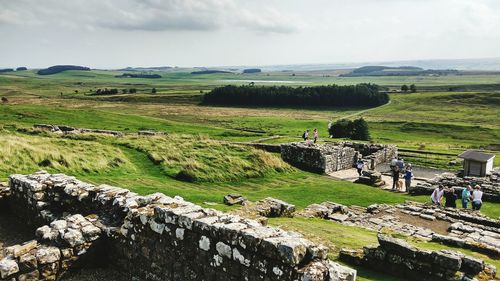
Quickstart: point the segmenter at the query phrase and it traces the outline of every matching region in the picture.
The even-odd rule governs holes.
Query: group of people
[[[316,143],[317,143],[318,137],[318,132],[317,128],[314,128],[313,133],[313,142]],[[302,136],[303,140],[307,142],[309,139],[309,130],[308,130],[304,131],[304,132]]]
[[[431,196],[432,203],[440,206],[443,204],[441,203],[443,196],[445,199],[444,207],[456,208],[456,200],[459,198],[453,187],[446,188],[442,185],[439,185],[433,192]],[[463,209],[467,209],[469,200],[472,204],[472,210],[480,210],[482,205],[482,199],[483,193],[480,186],[476,185],[474,188],[470,185],[462,190],[461,195],[461,203]]]
[[[411,185],[412,179],[414,176],[412,166],[410,163],[405,164],[404,159],[400,158],[395,158],[391,160],[390,168],[391,168],[393,183],[392,187],[392,191],[400,190],[402,187],[400,182],[400,178],[402,174],[405,181],[405,187],[407,191],[410,189]]]

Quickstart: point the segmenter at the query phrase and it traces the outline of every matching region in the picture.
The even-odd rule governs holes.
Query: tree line
[[[379,91],[379,86],[374,84],[358,84],[345,86],[334,85],[307,87],[273,86],[272,87],[260,86],[258,87],[249,85],[241,86],[234,86],[232,85],[216,88],[204,95],[204,104],[239,105],[278,106],[334,106],[338,107],[357,106],[378,106],[386,103],[390,100],[387,93]]]

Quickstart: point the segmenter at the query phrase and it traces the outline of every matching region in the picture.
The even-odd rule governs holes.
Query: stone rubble
[[[97,129],[75,128],[70,126],[62,125],[39,124],[35,124],[32,128],[36,130],[47,131],[60,134],[84,134],[86,133],[112,135],[111,136],[119,137],[123,136],[123,132],[116,131]]]
[[[266,217],[293,217],[295,210],[295,205],[285,202],[281,200],[270,197],[268,197],[261,200],[257,201],[254,207],[259,214],[260,215]]]
[[[42,252],[37,256],[49,264],[55,263],[58,249],[64,257],[63,250],[53,245],[63,245],[73,250],[73,255],[86,254],[83,246],[94,241],[103,241],[105,252],[100,255],[105,256],[112,266],[118,268],[127,280],[283,280],[308,280],[315,281],[356,280],[356,271],[327,260],[325,247],[314,244],[297,233],[264,226],[255,221],[201,207],[177,197],[172,198],[159,193],[142,196],[121,188],[104,185],[95,186],[65,175],[40,172],[30,175],[11,175],[9,183],[12,193],[9,199],[14,212],[26,220],[39,225],[48,224],[37,229],[38,243],[52,243],[50,251],[41,246]],[[8,277],[0,280],[26,280],[10,278],[20,272],[8,273],[15,270],[10,258],[4,258],[1,263]],[[48,273],[59,270],[50,264]],[[289,206],[282,211],[289,212]],[[100,240],[97,228],[101,231]]]
[[[225,196],[224,196],[223,200],[224,204],[229,205],[245,205],[248,201],[246,198],[239,194],[229,194]]]
[[[382,179],[382,174],[379,172],[372,170],[366,170],[362,171],[362,176],[361,176],[354,182],[357,183],[368,185],[375,187],[380,187],[385,186],[386,182]]]
[[[138,135],[149,136],[161,136],[165,135],[165,133],[156,131],[146,130],[140,130],[142,131],[138,131]]]
[[[319,204],[312,204],[297,214],[297,216],[321,218],[352,226],[357,226],[376,231],[387,229],[400,234],[416,237],[425,240],[429,240],[488,254],[492,256],[500,257],[500,220],[493,220],[476,212],[447,208],[441,208],[432,205],[410,202],[393,206],[381,204],[374,204],[366,208],[356,207],[349,207],[331,202],[326,202]],[[437,233],[431,229],[403,222],[399,217],[399,213],[430,221],[440,221],[449,223],[448,234]]]
[[[462,281],[479,280],[475,278],[483,280],[495,279],[496,269],[493,265],[486,265],[482,260],[472,257],[464,255],[458,252],[445,250],[437,251],[431,251],[418,249],[403,240],[393,238],[389,236],[378,234],[379,247],[372,247],[368,246],[361,250],[342,250],[339,258],[347,263],[365,266],[377,271],[381,271],[407,279],[419,281],[424,280],[432,281],[435,280]]]
[[[440,185],[455,187],[454,188],[460,200],[462,190],[469,185],[473,187],[476,185],[480,185],[481,189],[484,193],[482,197],[483,201],[496,202],[500,202],[500,173],[495,171],[490,176],[482,178],[480,177],[460,177],[451,173],[444,173],[432,179],[425,182],[419,183],[408,191],[412,195],[429,195]]]

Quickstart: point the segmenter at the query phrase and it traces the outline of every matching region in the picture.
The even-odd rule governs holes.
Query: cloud
[[[96,0],[75,0],[71,1],[59,0],[45,0],[41,6],[39,1],[31,0],[0,0],[0,23],[9,24],[41,24],[67,26],[86,26],[90,29],[99,28],[128,31],[209,31],[228,28],[240,28],[261,33],[289,33],[297,30],[297,20],[282,12],[268,8],[253,10],[243,1],[237,0],[110,0],[106,1]]]

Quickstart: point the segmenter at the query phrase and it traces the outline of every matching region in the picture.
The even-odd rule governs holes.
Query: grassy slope
[[[70,72],[41,77],[29,72],[15,74],[16,78],[11,75],[0,75],[0,95],[9,97],[9,105],[0,105],[0,126],[10,128],[9,124],[28,127],[35,123],[52,123],[94,128],[104,128],[131,132],[144,129],[208,136],[215,139],[234,140],[253,140],[276,134],[285,136],[280,140],[295,140],[305,128],[320,128],[320,138],[325,136],[326,126],[330,120],[359,113],[369,121],[372,134],[375,140],[412,148],[424,147],[431,151],[445,151],[455,153],[467,148],[487,147],[498,142],[500,126],[498,118],[500,108],[497,103],[498,93],[469,93],[468,97],[453,93],[392,94],[392,104],[374,110],[354,109],[272,109],[246,108],[212,108],[196,106],[190,99],[170,101],[169,96],[189,96],[229,82],[221,80],[240,79],[286,80],[309,85],[332,83],[345,84],[372,82],[395,87],[403,83],[424,87],[437,85],[490,84],[500,82],[500,76],[400,77],[369,77],[343,78],[281,74],[261,75],[211,75],[194,77],[184,73],[172,73],[159,80],[112,78],[117,72],[94,71],[90,72]],[[162,192],[168,195],[180,195],[195,203],[217,202],[216,209],[227,210],[231,208],[222,204],[222,196],[236,191],[253,200],[271,196],[296,204],[298,208],[328,200],[348,205],[366,206],[373,203],[398,203],[407,200],[428,201],[428,196],[410,197],[347,182],[339,182],[326,177],[298,171],[281,174],[267,174],[263,177],[239,181],[197,184],[178,181],[169,176],[162,166],[153,164],[145,153],[102,138],[86,141],[37,139],[40,137],[22,135],[25,140],[19,141],[31,147],[6,155],[28,161],[42,151],[51,151],[57,160],[62,154],[71,158],[75,145],[90,151],[77,156],[84,159],[81,167],[71,164],[67,167],[55,166],[59,170],[76,175],[85,180],[97,183],[107,183],[129,188],[140,193]],[[308,234],[312,234],[340,245],[357,247],[374,240],[374,233],[333,226],[328,222],[320,221],[314,222],[295,220],[289,221],[270,221],[274,224],[287,225]],[[84,96],[90,90],[100,87],[138,88],[141,102],[107,102],[100,98]],[[96,150],[109,151],[101,156],[107,159],[118,156],[125,163],[104,168],[97,172],[84,171],[85,163],[92,163],[99,154]],[[495,218],[500,216],[500,204],[487,203],[481,212]],[[4,178],[19,164],[2,161],[0,165],[0,178]],[[396,280],[382,275],[361,271],[362,280]],[[149,94],[153,86],[160,92],[152,99]],[[425,244],[424,247],[447,248],[441,245]],[[28,172],[39,167],[32,164],[24,170]],[[265,131],[261,133],[245,132],[241,129]]]

